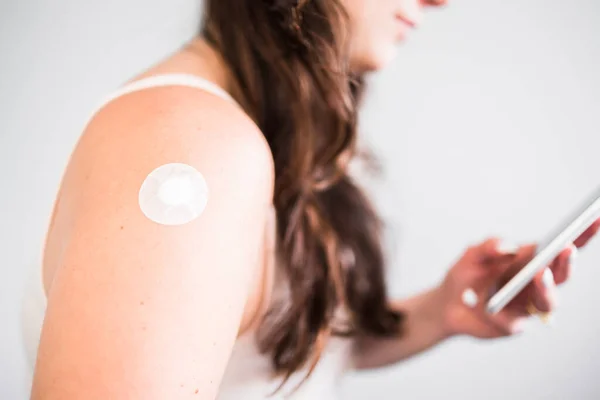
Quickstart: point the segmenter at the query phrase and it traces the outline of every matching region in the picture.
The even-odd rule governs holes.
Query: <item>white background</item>
[[[411,295],[436,283],[466,245],[495,234],[520,242],[539,239],[600,183],[600,74],[600,3],[595,0],[457,0],[444,10],[429,12],[423,25],[400,50],[394,65],[374,78],[362,121],[365,138],[377,149],[387,174],[375,195],[394,232],[391,283],[395,295]],[[25,278],[32,268],[39,266],[39,251],[57,186],[67,159],[88,115],[103,95],[174,50],[196,33],[201,7],[197,0],[21,1],[0,0],[0,255],[0,399],[27,399],[26,366],[20,333],[19,310]],[[344,387],[344,399],[600,399],[600,345],[600,315],[597,310],[600,275],[600,241],[595,241],[581,255],[572,281],[560,291],[561,303],[552,329],[535,324],[521,337],[492,342],[453,340],[424,355],[389,369],[350,375]]]

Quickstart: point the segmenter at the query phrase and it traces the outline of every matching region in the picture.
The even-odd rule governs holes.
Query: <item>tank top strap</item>
[[[95,109],[97,111],[112,101],[124,95],[142,90],[156,87],[175,86],[182,86],[194,88],[207,92],[232,103],[238,105],[231,95],[218,85],[206,79],[195,75],[184,73],[170,73],[151,76],[134,81],[128,83],[104,97],[100,102]]]

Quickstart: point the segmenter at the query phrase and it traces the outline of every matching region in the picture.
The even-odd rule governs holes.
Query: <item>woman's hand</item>
[[[494,315],[488,314],[485,309],[486,303],[493,292],[504,284],[534,257],[536,245],[527,245],[519,248],[504,245],[497,239],[490,239],[479,245],[469,248],[449,272],[439,289],[444,303],[444,323],[450,335],[468,335],[480,338],[494,338],[507,336],[520,332],[526,319],[536,312],[544,313],[552,311],[556,303],[556,285],[564,284],[569,278],[574,258],[577,253],[577,249],[585,245],[600,229],[600,219],[589,228],[570,246],[561,252],[547,268],[536,275],[533,281],[501,311]]]
[[[458,335],[468,335],[481,338],[496,338],[510,335],[519,331],[521,322],[531,315],[530,302],[541,312],[551,311],[555,302],[555,286],[564,282],[569,278],[574,251],[588,242],[600,228],[599,219],[567,249],[560,253],[545,272],[540,272],[529,285],[499,313],[491,315],[484,309],[493,289],[500,287],[519,271],[534,255],[536,246],[511,247],[503,246],[499,240],[491,239],[479,245],[469,248],[449,272],[441,285],[407,299],[391,302],[390,306],[405,315],[404,332],[399,338],[361,337],[355,342],[354,366],[359,369],[376,368],[393,364],[428,350],[451,336]]]

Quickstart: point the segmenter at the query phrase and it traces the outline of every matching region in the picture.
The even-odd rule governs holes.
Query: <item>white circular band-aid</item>
[[[146,217],[155,222],[164,225],[181,225],[193,221],[202,213],[207,203],[209,191],[205,180],[201,173],[189,165],[181,163],[169,163],[161,166],[152,171],[143,182],[139,192],[139,206]]]

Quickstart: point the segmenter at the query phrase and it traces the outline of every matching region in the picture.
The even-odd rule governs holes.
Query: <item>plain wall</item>
[[[399,50],[398,58],[390,68],[373,77],[362,123],[365,138],[377,151],[387,174],[379,184],[368,182],[395,235],[391,242],[391,284],[394,294],[406,296],[436,284],[466,246],[494,234],[517,241],[536,241],[600,183],[600,75],[600,4],[595,0],[547,1],[463,0],[429,13],[421,28]],[[196,0],[143,1],[139,0],[93,2],[28,0],[19,2],[0,0],[0,253],[4,257],[0,267],[0,399],[25,399],[27,375],[19,322],[19,310],[25,278],[39,263],[39,251],[63,168],[90,112],[102,96],[181,45],[195,33],[202,5]],[[596,342],[600,332],[597,291],[600,280],[600,240],[596,240],[580,256],[571,280],[560,292],[560,305],[551,328],[535,323],[520,337],[494,341],[452,340],[426,354],[384,370],[349,375],[344,388],[344,399],[599,399],[600,346]]]

